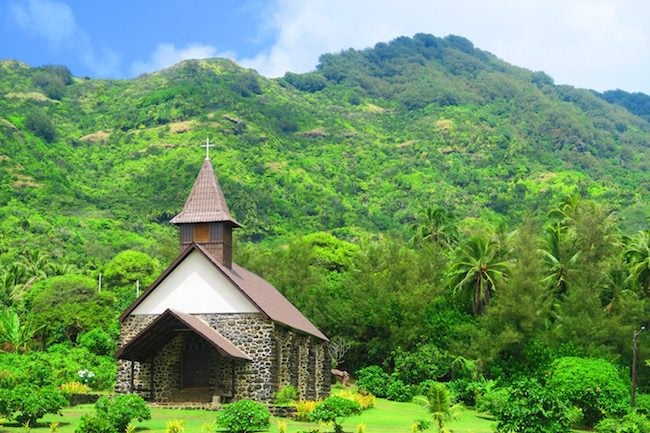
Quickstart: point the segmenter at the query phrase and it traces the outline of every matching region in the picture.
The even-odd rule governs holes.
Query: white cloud
[[[214,46],[193,43],[185,45],[183,48],[177,48],[174,44],[168,43],[161,43],[156,46],[148,62],[135,61],[131,67],[131,74],[135,76],[143,73],[156,71],[166,68],[184,60],[193,59],[202,59],[216,57],[224,57],[234,59],[236,55],[232,52],[219,52]]]
[[[76,22],[71,8],[65,2],[54,0],[31,0],[24,2],[11,4],[9,10],[14,22],[23,30],[32,33],[46,41],[51,49],[74,52],[83,64],[99,76],[113,76],[118,74],[119,57],[107,47],[104,47],[98,52],[88,34],[80,28]]]
[[[646,25],[650,12],[650,2],[638,0],[458,0],[451,2],[424,0],[355,0],[279,0],[264,26],[277,35],[274,45],[252,58],[241,59],[240,63],[268,76],[281,76],[287,71],[302,72],[314,69],[319,54],[339,51],[350,47],[363,48],[404,35],[409,36],[421,32],[442,36],[455,34],[467,37],[479,48],[487,50],[516,65],[547,72],[559,82],[601,90],[618,87],[650,92],[650,26]]]

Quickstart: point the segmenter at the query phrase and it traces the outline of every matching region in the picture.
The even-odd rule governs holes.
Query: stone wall
[[[258,313],[238,313],[236,314],[204,314],[199,316],[251,358],[252,362],[235,362],[235,400],[247,398],[263,402],[269,402],[273,400],[275,389],[273,380],[276,351],[274,345],[274,323]]]
[[[247,398],[266,403],[272,402],[276,391],[289,384],[297,388],[300,399],[320,399],[330,394],[330,366],[326,343],[312,336],[305,335],[267,319],[259,313],[239,313],[235,314],[206,314],[198,315],[250,357],[250,362],[231,359],[217,353],[211,362],[210,385],[214,387],[214,395],[223,397],[222,402]],[[178,335],[159,350],[153,357],[152,362],[134,363],[133,391],[157,402],[174,402],[174,394],[178,392],[181,380],[183,336]],[[156,315],[131,315],[122,323],[120,346],[136,335],[154,319]],[[118,360],[117,392],[131,392],[131,362]],[[152,383],[152,367],[154,379]]]

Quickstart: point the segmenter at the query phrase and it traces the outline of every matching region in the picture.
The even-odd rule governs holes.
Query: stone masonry
[[[272,402],[276,392],[284,386],[291,385],[297,389],[300,399],[318,399],[328,396],[330,387],[330,368],[326,342],[292,330],[270,320],[258,313],[240,313],[236,314],[203,314],[198,316],[250,357],[252,361],[240,361],[224,357],[215,350],[210,360],[210,383],[214,396],[219,396],[222,402],[247,398],[266,403]],[[180,333],[159,349],[149,361],[141,363],[119,360],[116,391],[121,393],[133,391],[152,401],[161,403],[177,401],[175,396],[180,390],[183,341]],[[157,315],[131,315],[122,322],[120,345],[124,344],[150,324]]]

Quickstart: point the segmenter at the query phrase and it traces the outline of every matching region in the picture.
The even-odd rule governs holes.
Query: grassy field
[[[364,411],[361,415],[350,417],[343,424],[347,432],[355,433],[359,424],[366,424],[366,433],[410,433],[413,420],[429,417],[424,409],[414,404],[393,402],[381,399],[377,399],[375,408]],[[138,432],[157,433],[164,433],[167,422],[175,419],[184,421],[185,433],[199,433],[204,431],[204,425],[213,423],[215,419],[215,412],[196,410],[180,410],[152,408],[152,419],[141,423],[135,422]],[[46,433],[50,431],[49,422],[59,422],[58,433],[73,433],[81,416],[92,411],[92,405],[81,405],[63,410],[62,415],[47,415],[39,425],[31,428],[32,433]],[[493,422],[480,417],[472,410],[463,410],[455,421],[449,422],[448,427],[456,433],[493,433]],[[295,421],[283,418],[272,418],[269,433],[278,433],[278,421],[283,421],[287,423],[289,433],[293,433],[318,428],[317,424]],[[28,431],[22,426],[8,423],[0,428],[0,432],[15,433]],[[321,431],[327,431],[321,427]]]

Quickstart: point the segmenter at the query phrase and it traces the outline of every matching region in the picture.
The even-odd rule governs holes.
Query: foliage
[[[294,416],[295,419],[299,421],[307,421],[311,419],[311,415],[319,402],[308,400],[306,401],[297,401],[292,404],[296,409]]]
[[[184,425],[184,421],[182,420],[174,419],[169,421],[168,421],[165,427],[165,433],[183,433],[185,430]]]
[[[40,109],[33,109],[27,113],[25,124],[26,127],[35,134],[48,142],[52,142],[56,137],[57,133],[54,125],[47,113]]]
[[[35,331],[29,323],[25,323],[25,320],[20,318],[19,314],[14,310],[10,308],[5,308],[0,311],[0,347],[2,351],[15,352],[21,352],[26,351],[29,343],[33,337]]]
[[[355,375],[357,379],[356,382],[357,387],[361,390],[366,391],[379,397],[385,397],[390,377],[387,373],[386,374],[380,366],[369,366],[357,371]]]
[[[394,374],[406,384],[416,385],[426,380],[439,380],[445,377],[449,377],[451,372],[453,357],[447,352],[432,344],[419,345],[414,351],[406,352],[399,348],[392,354],[394,365]]]
[[[44,387],[38,388],[32,385],[20,385],[10,389],[0,389],[0,414],[14,420],[21,424],[29,423],[31,425],[35,425],[38,420],[48,413],[58,413],[68,402],[63,393],[58,389],[51,387]]]
[[[405,383],[394,375],[393,374],[390,378],[386,387],[386,398],[393,401],[404,402],[408,402],[412,400],[413,396],[413,390],[411,385]]]
[[[430,428],[432,422],[426,419],[419,419],[414,421],[411,427],[411,429],[412,433],[416,433],[419,432],[424,431]]]
[[[275,402],[278,404],[284,404],[293,402],[298,399],[298,393],[296,388],[290,385],[288,385],[283,387],[276,393],[275,398]]]
[[[76,432],[83,433],[89,431],[96,433],[110,433],[123,432],[132,420],[136,419],[141,422],[151,418],[150,410],[144,400],[139,396],[135,394],[122,394],[110,399],[106,397],[101,397],[94,405],[95,411],[95,415],[87,415],[83,417]]]
[[[332,422],[334,425],[334,429],[335,433],[343,433],[342,425],[341,425],[344,419],[352,415],[359,414],[361,411],[361,407],[357,402],[344,398],[336,396],[330,396],[322,402],[317,405],[311,415],[311,419],[318,422]]]
[[[337,396],[348,399],[354,401],[359,404],[362,410],[365,410],[374,407],[376,399],[374,395],[366,392],[356,392],[345,390],[339,390],[334,394]]]
[[[442,383],[437,382],[430,384],[427,395],[419,395],[414,398],[414,402],[423,405],[431,414],[437,426],[439,432],[444,432],[445,431],[444,423],[452,418],[452,397],[446,385]]]
[[[91,388],[86,384],[76,381],[70,381],[72,382],[67,382],[60,385],[59,387],[64,393],[69,394],[84,394],[90,392]]]
[[[223,410],[219,414],[217,418],[217,425],[224,428],[233,433],[247,433],[266,430],[270,427],[270,415],[265,406],[250,400],[239,400],[239,401],[225,405]]]
[[[475,395],[475,407],[477,411],[495,414],[504,406],[509,395],[510,390],[506,387],[498,386],[497,382],[491,380],[483,382],[480,387],[477,387]]]
[[[636,406],[635,408],[638,413],[650,418],[650,394],[637,394],[635,400]]]
[[[568,404],[579,407],[583,412],[583,422],[588,426],[593,426],[601,419],[608,416],[613,417],[620,416],[626,413],[629,406],[629,388],[613,364],[601,359],[595,359],[571,357],[565,357],[557,359],[553,364],[547,382],[548,390],[565,399]]]
[[[115,341],[112,336],[102,329],[100,328],[94,328],[79,335],[77,341],[79,347],[85,348],[96,355],[111,355],[115,350]]]
[[[503,405],[496,408],[497,432],[534,433],[568,433],[571,429],[573,422],[571,409],[568,403],[564,398],[533,379],[523,379],[512,384]]]
[[[650,433],[650,421],[644,416],[634,412],[630,412],[622,418],[604,418],[595,425],[594,431],[598,433]]]

